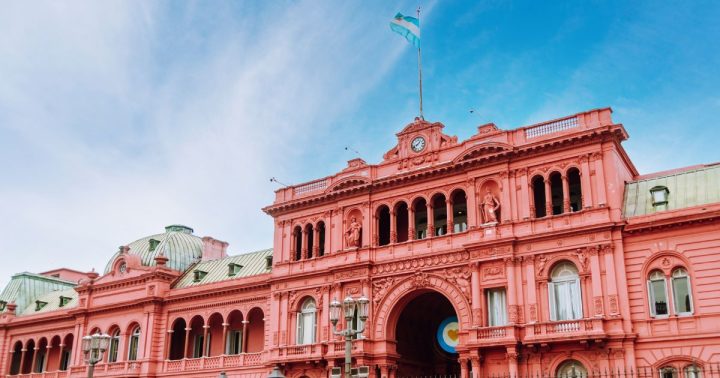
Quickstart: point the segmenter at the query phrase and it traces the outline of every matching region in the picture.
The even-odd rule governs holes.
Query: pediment
[[[482,143],[469,148],[461,152],[454,160],[455,164],[462,161],[469,160],[486,155],[492,155],[512,150],[512,146],[508,144],[495,142],[485,142],[487,143]]]
[[[370,183],[370,181],[367,177],[359,176],[351,176],[344,178],[333,184],[326,190],[326,193],[342,190],[354,187],[363,186]]]

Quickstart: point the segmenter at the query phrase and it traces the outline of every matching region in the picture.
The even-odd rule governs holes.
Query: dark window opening
[[[552,207],[552,214],[554,215],[563,214],[563,186],[561,174],[558,172],[553,172],[550,176],[551,195]]]
[[[577,168],[571,168],[567,174],[568,178],[570,203],[571,211],[574,212],[582,210],[582,193],[581,186],[580,173]]]
[[[533,198],[534,202],[535,214],[534,214],[536,218],[541,218],[546,216],[546,211],[545,190],[544,181],[543,177],[539,176],[535,176],[532,180]]]
[[[402,202],[397,205],[395,209],[396,215],[396,225],[397,241],[398,243],[407,241],[409,237],[408,232],[409,223],[408,208],[407,204],[404,202]]]
[[[378,211],[378,245],[382,246],[390,244],[390,209],[386,206],[381,206]]]

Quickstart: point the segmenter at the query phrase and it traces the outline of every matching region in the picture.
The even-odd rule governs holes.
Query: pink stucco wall
[[[436,293],[448,299],[459,320],[458,370],[462,377],[500,373],[553,375],[566,360],[579,361],[588,371],[642,367],[656,370],[666,365],[717,363],[720,328],[719,261],[718,204],[683,210],[661,228],[652,227],[656,215],[627,220],[621,215],[625,183],[639,176],[621,144],[628,136],[623,126],[612,122],[610,109],[599,109],[507,132],[491,124],[479,126],[478,133],[464,142],[443,133],[443,124],[415,120],[397,134],[398,142],[376,166],[355,158],[339,174],[277,191],[274,203],[263,210],[275,219],[273,273],[181,289],[171,288],[180,273],[163,267],[138,267],[123,277],[107,275],[79,285],[79,307],[40,315],[18,316],[5,312],[0,320],[0,374],[9,374],[14,346],[73,334],[71,370],[51,376],[84,376],[85,370],[78,348],[80,338],[94,328],[106,332],[115,326],[122,330],[120,362],[99,364],[95,376],[213,376],[224,370],[232,377],[266,376],[273,365],[280,365],[288,377],[327,377],[330,368],[342,364],[343,344],[334,336],[327,316],[331,299],[364,294],[370,298],[370,316],[366,324],[365,338],[354,342],[354,362],[371,366],[372,376],[396,377],[400,359],[394,333],[404,307],[421,293]],[[466,198],[467,229],[438,236],[400,242],[415,226],[397,230],[398,208],[443,196],[446,211],[454,208],[447,198]],[[689,315],[654,318],[649,314],[646,281],[650,269],[669,271],[677,265],[689,270],[695,311]],[[583,318],[560,322],[550,320],[548,286],[554,266],[568,262],[577,268]],[[536,176],[548,181],[558,173],[564,182],[575,169],[579,174],[581,194],[578,211],[568,211],[570,203],[561,203],[562,213],[536,218],[532,181]],[[309,297],[317,304],[315,343],[297,346],[297,315]],[[497,327],[488,326],[487,288],[506,288],[508,325]],[[143,330],[137,361],[126,361],[128,336],[135,324]],[[487,222],[481,205],[488,189],[500,204],[497,223]],[[228,332],[243,330],[243,354],[225,355]],[[205,357],[193,358],[193,341],[201,335],[211,342]],[[353,217],[363,227],[357,247],[345,236]],[[380,229],[383,205],[390,209],[390,229]],[[415,153],[410,142],[421,135],[427,147]],[[319,256],[319,224],[324,224],[324,256]],[[47,371],[57,371],[58,353],[48,360]],[[307,246],[308,232],[313,232],[314,247]],[[380,246],[380,239],[389,236],[389,244]],[[568,186],[563,186],[563,198],[568,200]],[[216,243],[216,253],[227,247]],[[297,252],[297,236],[303,237]]]

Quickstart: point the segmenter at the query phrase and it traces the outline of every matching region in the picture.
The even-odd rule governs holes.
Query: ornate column
[[[468,190],[466,194],[467,220],[468,229],[470,230],[476,228],[479,223],[477,219],[477,203],[475,183],[475,179],[471,178],[472,179],[468,179],[467,186]]]
[[[518,361],[517,363],[518,356],[517,352],[516,347],[512,346],[513,347],[507,347],[507,353],[508,369],[509,377],[518,377]]]
[[[592,158],[594,161],[594,165],[596,181],[597,194],[598,206],[602,207],[606,205],[607,201],[606,196],[606,183],[604,175],[603,158],[601,152],[597,152],[592,154]]]
[[[481,302],[482,304],[481,296],[480,277],[480,273],[479,269],[481,264],[478,262],[473,262],[469,264],[471,275],[471,286],[473,321],[474,326],[481,326],[482,313]]]
[[[603,303],[604,299],[602,291],[602,287],[599,257],[598,255],[599,251],[598,247],[587,248],[590,256],[590,263],[593,297],[593,315],[597,317],[602,317],[604,313]]]
[[[582,203],[583,208],[592,208],[592,188],[590,178],[589,157],[586,155],[582,155],[578,160],[580,164],[581,191]]]
[[[510,222],[512,218],[510,202],[511,202],[510,197],[510,183],[507,170],[500,173],[501,183],[501,197],[500,212],[502,216],[498,216],[498,222],[501,223],[506,222]]]
[[[23,366],[24,366],[27,349],[24,346],[21,350],[21,356],[20,363],[18,371],[18,374],[23,374]]]
[[[5,370],[1,371],[0,370],[0,374],[5,375],[9,375],[11,371],[12,367],[12,363],[14,358],[14,353],[15,353],[14,349],[10,349],[8,353],[8,357],[7,357]]]
[[[243,326],[242,333],[242,353],[247,353],[247,338],[248,340],[247,333],[247,329],[249,322],[248,320],[243,320],[242,323],[242,328]]]
[[[535,215],[534,208],[534,197],[531,192],[533,190],[529,184],[527,168],[523,168],[516,171],[516,176],[520,175],[519,176],[520,196],[520,200],[518,204],[519,210],[520,218],[524,220],[529,219]]]
[[[545,191],[545,196],[546,216],[548,217],[552,215],[553,215],[553,211],[552,196],[550,179],[547,177],[544,181]]]
[[[517,305],[516,290],[515,265],[513,257],[509,257],[504,259],[505,264],[507,273],[507,287],[506,291],[508,300],[508,320],[509,324],[513,324],[517,323],[518,319],[518,310]]]
[[[381,365],[380,368],[380,377],[383,378],[389,378],[389,369],[388,365]]]
[[[308,257],[308,232],[306,228],[301,229],[302,236],[301,259],[307,259]]]
[[[480,376],[480,358],[475,356],[471,356],[470,359],[472,372],[471,377],[474,378],[479,378]]]
[[[223,329],[222,338],[222,343],[223,353],[221,354],[227,355],[228,353],[227,335],[229,324],[224,322],[221,324]]]
[[[47,371],[47,366],[49,358],[49,357],[51,353],[52,346],[48,343],[48,345],[46,345],[46,349],[43,364],[43,366],[41,366],[40,372],[44,372]]]
[[[529,309],[528,320],[529,323],[534,323],[539,321],[537,300],[536,291],[535,275],[534,256],[528,256],[523,259],[526,263],[525,270],[526,275],[527,295],[527,301]]]
[[[184,358],[188,358],[188,350],[190,334],[191,328],[187,327],[186,329],[185,327],[185,337],[184,350],[183,352]]]
[[[519,213],[519,207],[517,195],[520,187],[517,183],[516,174],[516,170],[511,170],[508,172],[509,180],[509,189],[508,187],[510,202],[506,207],[510,210],[510,219],[521,219],[521,215]]]
[[[460,373],[460,378],[469,378],[469,372],[467,368],[467,359],[465,358],[459,358],[460,368],[461,368]]]
[[[570,206],[569,189],[569,185],[568,178],[564,173],[561,177],[562,181],[563,197],[563,213],[569,213],[571,210]]]
[[[166,331],[165,343],[164,348],[164,353],[165,359],[169,360],[171,356],[170,355],[171,346],[172,342],[172,336],[174,332],[172,329]],[[61,353],[62,355],[62,350]]]
[[[379,222],[379,218],[376,213],[372,214],[373,225],[372,238],[372,242],[371,242],[373,246],[379,246],[379,228],[380,230]]]
[[[397,225],[396,212],[393,208],[390,212],[390,243],[393,244],[397,243]]]
[[[32,373],[37,372],[36,365],[38,353],[40,349],[37,345],[33,349],[33,355],[30,369],[30,373]]]
[[[454,221],[453,206],[453,202],[451,198],[447,198],[446,201],[446,227],[447,231],[446,234],[450,234],[454,232]]]
[[[604,254],[606,275],[606,287],[607,291],[609,308],[608,311],[610,315],[620,315],[619,306],[619,302],[616,282],[617,282],[614,259],[614,254],[612,245],[606,245],[602,247],[602,253]]]
[[[313,229],[313,248],[312,252],[313,254],[313,258],[317,258],[319,255],[320,246],[319,245],[320,241],[319,234],[319,229],[316,225]]]
[[[435,230],[434,229],[434,210],[431,202],[429,200],[426,204],[427,221],[426,232],[426,237],[429,238],[434,237]]]
[[[411,203],[408,209],[408,239],[409,241],[416,240],[415,219],[415,213]]]
[[[210,327],[209,325],[203,325],[203,349],[201,355],[202,357],[206,357],[209,355],[208,350],[209,343],[208,342],[208,334]]]

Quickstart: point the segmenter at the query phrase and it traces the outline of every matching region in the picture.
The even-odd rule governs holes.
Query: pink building
[[[720,361],[720,189],[720,165],[703,165],[646,175],[639,175],[621,144],[628,136],[623,126],[612,122],[610,109],[599,109],[513,130],[501,130],[493,124],[481,125],[475,135],[464,142],[443,133],[443,124],[416,120],[397,133],[397,142],[375,166],[355,158],[338,174],[278,190],[274,203],[262,209],[275,219],[273,249],[229,256],[226,243],[213,238],[195,236],[191,228],[178,225],[128,244],[112,255],[102,274],[60,269],[39,274],[17,273],[0,296],[0,375],[30,377],[82,377],[88,374],[79,343],[82,337],[99,331],[111,336],[110,348],[94,371],[98,377],[216,377],[223,371],[230,377],[264,377],[277,365],[290,378],[330,377],[331,367],[343,366],[344,342],[334,335],[328,317],[330,300],[367,295],[371,311],[365,324],[355,317],[351,325],[365,327],[365,333],[352,342],[354,364],[370,367],[370,377],[441,376],[479,377],[495,374],[561,376],[579,376],[613,370],[663,377],[707,377]]]

